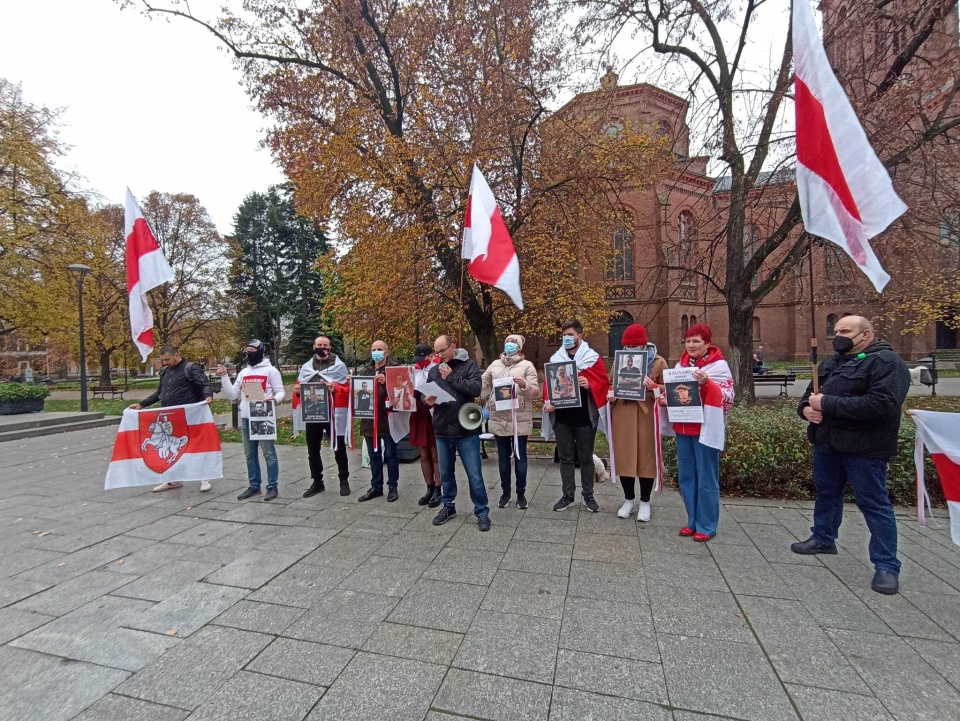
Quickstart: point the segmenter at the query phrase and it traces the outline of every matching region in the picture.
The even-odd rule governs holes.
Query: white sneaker
[[[619,518],[627,519],[632,513],[634,509],[634,500],[625,500],[624,504],[622,505],[617,514]]]
[[[178,482],[167,482],[157,486],[153,488],[153,492],[157,493],[182,487],[183,484]]]
[[[200,486],[200,492],[207,492],[211,490],[212,486],[209,480],[202,480]]]
[[[648,502],[644,502],[640,501],[638,505],[639,508],[637,516],[637,520],[641,522],[648,522],[651,517],[651,504]]]

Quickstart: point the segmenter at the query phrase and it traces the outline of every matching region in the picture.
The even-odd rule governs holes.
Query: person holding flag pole
[[[542,396],[535,366],[521,353],[526,339],[517,333],[506,336],[503,353],[482,374],[481,397],[488,397],[487,404],[490,414],[488,429],[494,435],[497,445],[498,463],[502,493],[498,503],[499,508],[507,508],[511,501],[511,465],[515,466],[516,480],[517,508],[526,509],[528,504],[525,494],[527,475],[527,440],[533,429],[533,401]],[[496,398],[494,380],[511,379],[515,387],[515,400],[510,410],[496,410]]]

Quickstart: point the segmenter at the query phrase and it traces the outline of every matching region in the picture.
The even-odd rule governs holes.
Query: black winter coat
[[[451,369],[450,375],[444,380],[440,374],[439,365],[432,367],[428,375],[428,381],[436,382],[438,385],[456,398],[457,402],[438,403],[433,406],[433,423],[436,436],[447,438],[462,438],[481,434],[480,427],[469,431],[459,423],[459,412],[464,404],[476,402],[482,388],[482,372],[473,360],[460,360],[456,358],[447,362]]]
[[[808,439],[816,446],[828,447],[834,451],[872,458],[891,458],[898,453],[897,440],[901,417],[901,409],[910,385],[910,376],[906,365],[887,341],[873,341],[861,354],[845,355],[836,354],[821,363],[818,370],[820,390],[823,395],[823,421],[819,424],[810,424],[807,431]],[[803,411],[814,388],[811,381],[798,407],[798,412],[803,418]]]
[[[162,407],[190,404],[200,402],[213,395],[209,380],[201,367],[197,364],[183,360],[175,366],[166,368],[161,372],[158,390],[139,403],[145,408],[155,403],[159,400]]]

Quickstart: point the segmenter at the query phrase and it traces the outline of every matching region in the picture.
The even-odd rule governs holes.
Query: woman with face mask
[[[645,401],[614,399],[612,391],[608,396],[608,402],[612,403],[611,410],[613,457],[623,490],[625,500],[618,512],[619,518],[629,518],[636,507],[638,521],[647,522],[651,517],[650,501],[657,469],[656,430],[654,426],[654,405],[656,401],[651,391],[663,382],[662,373],[667,367],[667,361],[658,354],[656,345],[648,341],[646,330],[642,324],[632,324],[625,329],[621,342],[624,350],[645,350],[649,353],[646,368],[639,369],[643,374],[643,382],[647,390]],[[640,499],[636,502],[635,479],[639,482]]]
[[[527,469],[527,440],[533,429],[533,401],[542,396],[535,366],[521,353],[526,339],[517,333],[506,336],[503,353],[483,372],[481,396],[487,398],[487,406],[490,412],[488,429],[495,436],[502,493],[498,504],[499,508],[506,508],[511,502],[511,467],[513,464],[516,475],[517,506],[521,509],[527,508],[528,504],[525,496]],[[493,381],[502,378],[512,378],[516,391],[517,409],[497,411]]]

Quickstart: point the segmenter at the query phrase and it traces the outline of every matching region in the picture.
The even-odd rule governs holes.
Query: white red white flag
[[[948,507],[952,540],[955,544],[960,545],[960,413],[953,413],[911,410],[910,415],[917,427],[915,458],[917,480],[918,518],[921,525],[925,525],[924,502],[929,503],[924,476],[924,445],[929,452],[937,470]]]
[[[221,443],[209,405],[205,403],[140,410],[126,409],[123,414],[105,481],[105,489],[175,482],[211,480],[223,477]]]
[[[518,308],[523,309],[519,271],[519,262],[513,242],[502,218],[494,196],[479,167],[474,165],[465,214],[462,257],[469,261],[468,270],[477,281],[496,287],[506,293]]]
[[[839,245],[856,263],[880,292],[890,279],[871,248],[869,239],[879,234],[908,209],[894,190],[885,168],[875,154],[845,93],[834,75],[820,38],[808,0],[794,0],[792,30],[795,70],[795,91],[797,166],[797,183],[805,230]]]
[[[130,321],[133,340],[145,361],[154,347],[153,330],[153,316],[145,293],[164,283],[174,281],[174,273],[164,256],[159,244],[143,216],[139,206],[131,191],[127,187],[125,205],[125,257]]]

